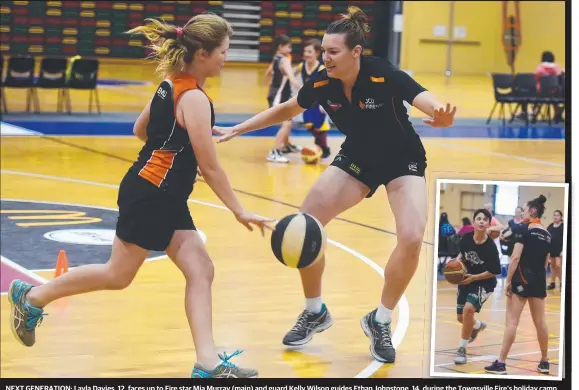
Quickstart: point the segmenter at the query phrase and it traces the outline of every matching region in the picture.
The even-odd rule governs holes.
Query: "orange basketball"
[[[498,231],[491,231],[493,232],[489,232],[488,234],[493,240],[497,239],[500,235],[500,232]]]
[[[465,265],[461,261],[457,260],[450,260],[446,265],[444,270],[444,274],[445,278],[449,283],[454,284],[458,284],[463,280],[465,275],[467,271]]]

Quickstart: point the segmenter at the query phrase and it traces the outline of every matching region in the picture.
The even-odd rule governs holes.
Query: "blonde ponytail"
[[[210,53],[221,44],[226,37],[231,37],[233,32],[229,23],[219,16],[211,13],[204,13],[193,17],[181,28],[156,19],[146,19],[148,24],[131,29],[126,33],[142,35],[151,43],[147,46],[152,52],[149,58],[153,58],[158,62],[157,71],[164,77],[182,70],[186,64],[191,63],[197,50],[202,49]]]

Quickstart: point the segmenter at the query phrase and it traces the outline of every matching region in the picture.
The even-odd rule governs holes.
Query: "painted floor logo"
[[[1,244],[1,255],[11,260],[25,268],[34,270],[55,268],[57,256],[60,250],[65,250],[71,267],[87,264],[103,264],[108,261],[115,233],[115,229],[118,216],[118,210],[97,207],[57,203],[2,199],[0,203],[1,207],[0,218]],[[150,252],[149,260],[165,256],[164,252]],[[204,234],[199,231],[202,239],[206,241]]]

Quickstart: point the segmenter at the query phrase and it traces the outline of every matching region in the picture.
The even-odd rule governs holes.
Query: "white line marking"
[[[423,143],[428,144],[432,144],[440,146],[451,149],[474,152],[500,157],[514,159],[522,161],[551,166],[565,167],[565,164],[557,163],[552,162],[543,160],[536,159],[520,156],[497,152],[488,151],[480,149],[475,148],[456,145],[452,144],[442,141],[438,141],[426,138],[422,138]]]
[[[18,126],[13,125],[5,122],[0,122],[0,136],[36,136],[43,135],[42,133],[28,129]]]
[[[398,320],[396,328],[392,338],[394,347],[398,347],[402,341],[408,329],[410,316],[410,310],[408,301],[404,293],[398,304]],[[63,177],[38,174],[7,170],[0,170],[0,173],[25,176],[68,182],[118,189],[117,185],[108,184],[91,181],[81,180]],[[348,247],[328,238],[329,243],[351,254],[374,269],[383,279],[383,274],[384,270],[376,263],[360,253]],[[383,364],[375,360],[354,377],[356,378],[367,378],[374,374]],[[192,199],[188,199],[189,202],[225,210],[229,210],[224,206]]]
[[[43,284],[48,282],[48,280],[19,265],[3,256],[0,256],[1,262],[13,269],[28,276],[29,277]]]

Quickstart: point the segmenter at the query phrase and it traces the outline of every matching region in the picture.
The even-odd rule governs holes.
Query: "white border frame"
[[[565,308],[565,288],[562,289],[561,296],[561,312],[559,316],[560,324],[559,329],[560,339],[558,373],[557,377],[548,376],[501,375],[485,374],[451,373],[442,373],[433,371],[435,367],[434,362],[436,330],[437,286],[437,274],[433,267],[432,288],[433,303],[432,306],[431,319],[430,372],[430,377],[471,378],[499,379],[520,379],[538,381],[544,380],[551,381],[555,380],[559,381],[563,380],[562,376],[564,364],[563,357],[565,335],[564,330],[565,318],[564,314]],[[432,262],[437,261],[438,256],[438,243],[440,208],[440,190],[441,184],[447,184],[506,185],[511,184],[520,186],[537,187],[556,187],[565,189],[564,220],[564,235],[562,265],[563,273],[561,282],[564,287],[566,283],[567,237],[568,222],[569,183],[535,182],[499,181],[475,180],[447,179],[437,179],[436,186],[435,215],[434,250]]]

